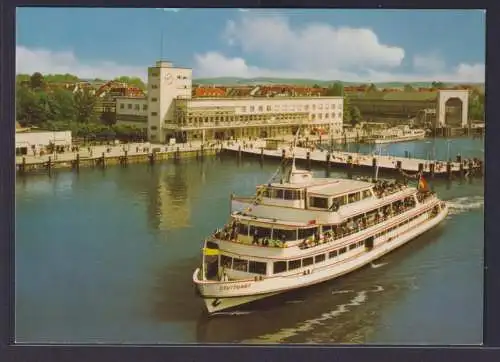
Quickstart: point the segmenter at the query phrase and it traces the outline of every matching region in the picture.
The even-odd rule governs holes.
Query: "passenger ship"
[[[438,199],[421,176],[416,188],[397,182],[323,178],[314,178],[310,171],[296,169],[293,155],[267,184],[258,186],[254,197],[231,197],[231,211],[228,223],[204,241],[201,267],[195,270],[192,277],[198,293],[203,299],[209,313],[224,310],[298,288],[302,288],[341,276],[364,266],[397,248],[437,225],[445,218],[448,212],[448,204]]]

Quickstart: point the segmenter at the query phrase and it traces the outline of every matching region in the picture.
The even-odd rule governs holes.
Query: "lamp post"
[[[450,150],[451,142],[453,141],[449,140],[447,142],[447,160],[451,159],[450,158]]]

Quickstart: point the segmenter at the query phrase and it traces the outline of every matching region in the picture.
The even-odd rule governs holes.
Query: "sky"
[[[193,9],[67,8],[17,8],[16,73],[71,73],[83,78],[97,78],[110,79],[122,75],[137,76],[147,80],[147,68],[161,58],[171,60],[177,66],[192,67],[194,78],[219,77],[275,77],[364,82],[402,81],[485,82],[485,10],[408,10],[272,9]]]

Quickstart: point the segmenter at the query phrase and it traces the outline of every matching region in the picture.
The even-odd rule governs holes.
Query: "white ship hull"
[[[377,144],[383,144],[400,142],[404,142],[416,140],[420,140],[425,138],[425,132],[418,133],[418,134],[403,136],[397,136],[393,138],[379,139],[375,139],[370,142],[370,143]]]
[[[297,269],[296,273],[290,274],[265,277],[261,280],[257,280],[203,281],[198,279],[199,269],[193,274],[193,280],[205,302],[208,312],[212,313],[245,304],[277,294],[334,279],[358,269],[370,263],[394,250],[436,226],[448,215],[448,207],[444,206],[435,217],[429,219],[426,214],[421,215],[422,219],[417,219],[413,225],[408,224],[396,230],[398,235],[394,237],[388,234],[375,240],[374,247],[370,250],[365,249],[348,251],[344,256],[336,261],[322,265],[312,265],[308,268]]]

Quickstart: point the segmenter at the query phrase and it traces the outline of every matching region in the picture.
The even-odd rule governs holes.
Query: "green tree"
[[[69,121],[73,120],[75,113],[75,100],[72,92],[68,90],[64,89],[56,88],[52,93],[49,99],[49,103],[52,119],[56,121]]]
[[[349,112],[351,116],[351,123],[353,126],[357,124],[362,121],[362,118],[361,113],[358,107],[356,106],[350,106]]]
[[[343,113],[343,120],[344,124],[346,124],[351,123],[352,119],[351,108],[350,100],[348,96],[344,96]]]
[[[442,82],[438,81],[433,81],[431,84],[431,88],[434,89],[438,89],[446,87],[444,86],[446,85]]]
[[[145,84],[140,78],[136,77],[121,76],[114,79],[117,80],[115,81],[126,83],[129,85],[134,86],[143,90],[147,89]]]
[[[95,107],[96,99],[94,95],[86,88],[76,93],[74,97],[75,117],[75,121],[79,123],[91,123],[96,121],[96,113],[94,107]]]
[[[343,96],[344,94],[344,88],[343,83],[339,82],[336,82],[329,86],[328,87],[326,93],[327,96]]]
[[[312,88],[313,88],[317,89],[321,87],[317,84],[314,84]]]
[[[102,123],[106,125],[114,125],[116,122],[116,113],[111,111],[106,111],[102,113],[100,117]]]
[[[22,126],[38,125],[47,120],[47,111],[44,99],[45,94],[41,97],[40,92],[35,92],[28,88],[24,87],[19,87],[16,91],[16,117]]]
[[[407,92],[414,92],[415,90],[415,89],[411,84],[408,84],[404,85],[404,91]]]
[[[371,83],[368,87],[366,91],[367,92],[378,92],[378,89],[374,83]]]
[[[30,78],[30,86],[32,90],[38,90],[43,89],[45,85],[45,81],[43,76],[41,73],[37,72],[36,72],[32,74]]]

